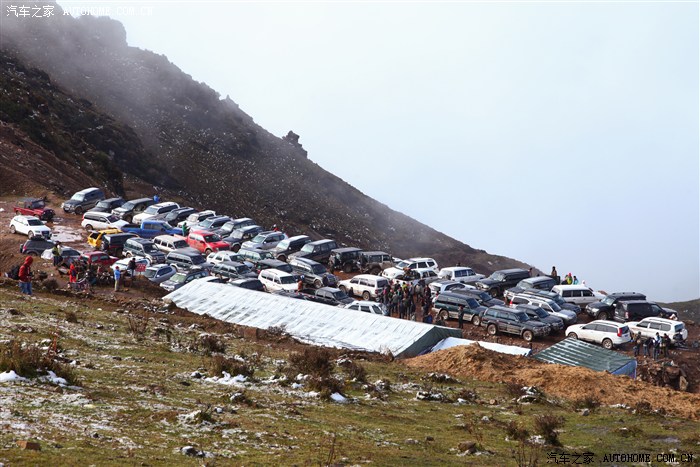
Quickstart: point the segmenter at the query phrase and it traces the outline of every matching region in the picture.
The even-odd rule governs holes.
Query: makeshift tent
[[[477,343],[483,348],[505,354],[525,356],[529,355],[532,349],[521,347],[501,344],[490,342],[469,340],[460,338],[449,337],[439,342],[432,348],[428,352],[432,352],[449,348],[462,345],[469,345]]]
[[[572,338],[568,338],[543,350],[534,355],[534,359],[549,363],[555,363],[564,365],[585,367],[597,371],[606,371],[613,374],[622,375],[627,375],[635,379],[636,373],[637,363],[636,359],[628,357],[620,353],[610,350]]]
[[[447,337],[461,337],[461,332],[457,329],[443,327],[340,308],[304,300],[295,299],[202,280],[196,280],[167,295],[163,299],[191,312],[211,317],[235,324],[264,329],[283,326],[288,334],[302,341],[322,346],[379,352],[389,352],[398,358],[415,356]]]

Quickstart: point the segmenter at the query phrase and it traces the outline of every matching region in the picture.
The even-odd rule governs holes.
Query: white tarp
[[[484,348],[501,353],[516,355],[526,356],[530,353],[530,349],[516,346],[505,345],[496,343],[480,341],[476,341],[465,339],[452,337],[448,337],[435,345],[429,352],[432,352],[449,348],[461,345],[469,345],[477,343]]]
[[[286,332],[297,339],[322,346],[379,352],[390,352],[396,357],[409,357],[417,355],[449,336],[457,337],[461,335],[459,330],[324,305],[318,303],[249,290],[224,284],[196,280],[167,295],[162,299],[196,314],[207,315],[230,323],[264,329],[283,325]]]

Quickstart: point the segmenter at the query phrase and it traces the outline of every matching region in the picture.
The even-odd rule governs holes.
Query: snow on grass
[[[248,377],[240,374],[232,377],[230,374],[224,371],[222,377],[215,377],[205,378],[204,381],[216,383],[226,385],[240,385],[244,383],[248,380]]]
[[[27,379],[16,374],[14,370],[11,370],[7,372],[0,373],[0,383],[3,383],[19,381],[26,381]]]

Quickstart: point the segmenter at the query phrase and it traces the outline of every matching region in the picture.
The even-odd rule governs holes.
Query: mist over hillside
[[[45,83],[31,86],[55,86],[73,104],[76,114],[87,115],[81,105],[100,117],[91,116],[90,145],[101,149],[83,154],[89,160],[99,157],[103,165],[177,193],[198,207],[207,207],[232,215],[251,216],[263,225],[277,224],[289,234],[306,233],[316,238],[332,237],[345,244],[388,251],[397,256],[430,255],[445,266],[460,261],[484,272],[524,264],[508,258],[490,255],[448,237],[370,198],[313,162],[299,144],[273,135],[258,125],[228,97],[224,98],[205,84],[196,82],[162,55],[127,46],[125,29],[119,22],[105,18],[63,16],[60,6],[55,5],[55,16],[32,20],[10,17],[3,18],[0,42],[3,52],[17,60],[16,67],[36,68],[45,73],[33,77]],[[27,137],[59,158],[76,148],[70,144],[59,152],[55,140],[24,128]],[[114,192],[120,192],[115,173],[97,170],[94,175]],[[43,119],[43,123],[52,126],[50,133],[72,134],[69,128],[58,128],[60,119]],[[378,183],[392,183],[388,174],[374,173],[369,166],[363,170]],[[11,115],[4,114],[2,119],[20,129],[22,110]],[[30,114],[39,103],[20,99],[15,104]],[[111,122],[120,131],[106,133],[100,119]],[[101,139],[110,139],[112,147],[129,147],[127,151],[107,150]],[[41,93],[41,89],[30,89],[27,94]]]

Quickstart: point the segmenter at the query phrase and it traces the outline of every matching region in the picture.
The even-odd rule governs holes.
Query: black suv
[[[487,278],[479,280],[474,285],[481,290],[486,291],[494,297],[502,296],[505,290],[516,285],[522,280],[530,277],[529,271],[516,268],[496,271]]]
[[[637,321],[649,317],[665,317],[661,309],[658,305],[642,300],[629,300],[616,303],[613,319],[618,322]]]
[[[523,311],[527,314],[529,318],[538,321],[548,324],[553,332],[563,331],[565,326],[563,319],[552,315],[542,308],[536,305],[520,304],[515,307],[516,310]]]
[[[483,306],[488,307],[496,306],[505,304],[503,301],[492,297],[488,292],[481,291],[477,289],[463,289],[455,288],[450,290],[451,293],[456,293],[468,296],[476,299],[479,304]]]
[[[115,197],[113,198],[105,199],[97,203],[95,207],[89,211],[111,213],[113,209],[117,208],[123,205],[126,201],[121,197]]]
[[[315,261],[323,263],[327,262],[332,250],[338,247],[337,243],[334,240],[324,239],[311,242],[308,243],[301,248],[301,250],[288,256],[290,258],[294,257],[297,258],[304,258],[311,259]]]
[[[525,312],[502,306],[496,306],[488,309],[483,313],[480,325],[486,328],[489,335],[495,335],[499,332],[518,335],[528,342],[533,340],[534,337],[542,337],[548,335],[551,331],[551,327],[547,324],[530,319]]]
[[[211,273],[216,276],[229,279],[250,278],[257,278],[257,275],[246,265],[242,263],[233,261],[224,261],[214,265],[211,269]]]
[[[361,249],[353,247],[347,247],[343,248],[336,248],[330,251],[329,264],[333,264],[333,268],[336,270],[341,270],[346,273],[350,273],[354,271],[358,271],[360,268],[360,255],[362,251]]]
[[[101,244],[100,248],[107,253],[112,256],[120,257],[123,252],[125,244],[128,239],[138,237],[132,233],[118,233],[116,234],[107,234],[102,236]]]
[[[131,223],[134,216],[142,212],[151,205],[156,203],[153,198],[140,198],[138,199],[128,201],[119,207],[112,210],[112,213],[121,219]]]
[[[364,251],[360,253],[360,272],[375,275],[380,275],[381,271],[390,267],[394,267],[394,262],[392,256],[382,251]]]
[[[305,284],[311,285],[317,288],[326,287],[337,287],[337,278],[328,272],[325,266],[315,261],[305,258],[290,258],[289,263],[295,273],[301,275]]]
[[[250,225],[245,227],[237,229],[231,232],[229,236],[222,238],[222,240],[230,245],[230,250],[235,252],[239,251],[243,242],[250,240],[256,236],[259,233],[263,231],[263,227],[256,225]]]
[[[189,215],[199,212],[193,208],[189,207],[180,207],[182,208],[177,208],[170,211],[158,214],[148,220],[162,220],[166,222],[172,226],[177,226],[178,223],[187,219]]]
[[[51,249],[55,246],[54,242],[46,239],[42,236],[35,236],[30,238],[24,243],[20,245],[20,253],[33,256],[40,256],[46,249]]]
[[[276,269],[294,275],[295,273],[291,265],[283,261],[275,259],[265,259],[258,261],[255,265],[256,272],[259,274],[262,270],[269,269]]]
[[[516,295],[527,291],[538,290],[550,291],[557,284],[555,280],[548,276],[538,276],[536,277],[529,277],[518,282],[516,286],[508,289],[505,291],[504,296],[507,301]]]
[[[585,309],[588,314],[595,319],[601,319],[606,320],[611,318],[614,316],[616,307],[619,302],[634,300],[646,300],[646,296],[644,294],[633,292],[621,292],[619,293],[613,293],[608,295],[601,301],[588,304]]]
[[[305,245],[311,241],[310,237],[303,235],[290,237],[279,242],[271,251],[276,258],[281,261],[286,261],[289,255],[298,251]]]
[[[478,326],[480,322],[480,316],[487,308],[479,304],[473,297],[462,294],[447,292],[443,292],[436,297],[434,302],[433,307],[437,312],[439,318],[446,320],[450,318],[459,319],[459,309],[460,305],[464,307],[464,321],[471,321],[474,325]]]

